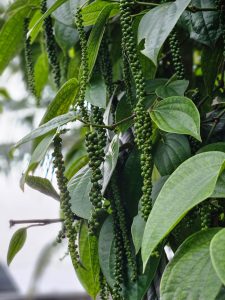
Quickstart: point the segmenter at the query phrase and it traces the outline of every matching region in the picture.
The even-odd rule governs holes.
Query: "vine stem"
[[[82,119],[78,118],[76,118],[76,120],[81,122],[85,124],[87,126],[91,126],[97,128],[103,128],[111,130],[113,130],[118,126],[121,124],[122,124],[127,121],[132,120],[135,116],[135,114],[132,115],[118,122],[111,125],[103,125],[90,123]]]
[[[63,219],[60,218],[56,219],[36,219],[20,220],[11,220],[9,221],[10,227],[13,227],[14,225],[21,224],[38,224],[36,225],[40,226],[56,223],[62,222],[65,220]]]

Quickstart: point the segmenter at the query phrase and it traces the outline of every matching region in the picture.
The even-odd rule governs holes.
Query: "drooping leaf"
[[[90,34],[88,41],[88,58],[89,74],[91,74],[97,58],[101,42],[105,29],[105,24],[108,18],[113,7],[113,5],[107,5],[102,9]]]
[[[156,66],[159,52],[162,46],[172,30],[176,24],[179,18],[185,9],[189,4],[192,1],[190,0],[177,1],[169,3],[162,4],[152,9],[147,13],[144,16],[141,20],[138,30],[138,44],[144,39],[145,41],[144,46],[144,50],[141,52],[150,59]]]
[[[23,144],[28,142],[36,138],[44,135],[55,129],[76,119],[76,113],[74,112],[69,112],[69,113],[57,116],[46,123],[37,128],[32,131],[19,141],[16,143],[14,147],[16,148]]]
[[[152,252],[155,248],[171,231],[187,213],[192,208],[206,199],[213,193],[219,176],[224,168],[225,160],[225,153],[213,151],[196,155],[183,162],[173,173],[168,179],[161,190],[155,202],[145,228],[142,246],[142,256],[144,265],[145,267]]]
[[[89,234],[87,223],[83,222],[81,228],[79,238],[79,248],[80,258],[83,266],[77,267],[76,272],[78,277],[83,286],[89,295],[95,299],[100,289],[99,276],[100,268],[98,256],[98,239],[94,236]]]
[[[112,17],[116,15],[119,11],[119,3],[113,3],[109,1],[103,1],[99,0],[101,1],[95,1],[91,3],[82,9],[82,14],[83,18],[84,26],[88,26],[93,25],[95,24],[101,12],[105,7],[110,5],[111,7],[111,11],[109,17]]]
[[[154,160],[156,166],[161,176],[170,175],[180,164],[191,156],[191,151],[189,143],[187,137],[182,135],[172,134],[167,134],[161,138],[163,139],[161,140],[160,140],[156,147],[155,151]]]
[[[135,251],[136,255],[139,251],[141,247],[142,241],[143,236],[146,222],[144,220],[139,213],[133,220],[133,222],[131,228],[132,237],[135,249]]]
[[[210,255],[213,267],[217,275],[223,284],[225,284],[225,261],[224,257],[225,249],[225,229],[223,229],[216,233],[215,235],[212,239],[210,245]]]
[[[113,241],[114,237],[113,232],[113,223],[112,216],[109,216],[104,222],[101,228],[99,236],[98,245],[99,261],[101,268],[103,274],[106,279],[108,284],[112,287],[113,287],[115,280],[113,273],[110,269],[111,269],[110,258],[112,256],[113,248]]]
[[[225,198],[225,172],[223,171],[220,175],[217,181],[216,186],[211,196],[211,198]]]
[[[164,98],[170,97],[173,96],[184,96],[184,94],[189,84],[189,81],[187,80],[177,80],[173,81],[157,88],[156,91],[157,96],[163,99]]]
[[[221,283],[214,270],[210,258],[209,247],[212,239],[220,229],[216,228],[203,231],[197,232],[184,241],[184,243],[180,246],[171,262],[167,266],[163,274],[160,291],[160,299],[165,300],[171,300],[202,299],[215,299],[221,287]]]
[[[109,146],[108,152],[107,152],[103,166],[103,186],[102,188],[103,194],[106,189],[117,163],[119,152],[119,136],[117,135],[115,135]]]
[[[27,15],[29,12],[30,8],[27,6],[22,7],[14,12],[3,25],[0,32],[0,50],[1,48],[0,55],[0,74],[2,73],[12,59],[20,49],[23,40],[24,28],[24,19]]]
[[[68,80],[60,89],[53,100],[49,105],[40,123],[40,125],[41,125],[47,122],[57,116],[67,113],[71,105],[75,103],[77,92],[78,94],[78,82],[76,78],[71,78],[73,79]]]
[[[53,5],[49,8],[48,9],[38,20],[30,30],[28,33],[28,36],[32,36],[31,37],[34,42],[35,37],[37,37],[38,33],[40,30],[43,24],[45,18],[47,18],[52,13],[59,7],[68,0],[56,0]]]
[[[69,180],[82,168],[88,163],[89,159],[87,155],[83,155],[81,156],[76,159],[66,168],[65,173],[66,178]]]
[[[72,177],[68,183],[68,189],[70,193],[71,199],[71,208],[74,213],[80,217],[85,219],[89,219],[91,215],[92,205],[89,199],[89,194],[91,187],[91,169],[87,166],[85,166]]]
[[[25,243],[27,235],[27,228],[21,228],[17,230],[13,235],[10,242],[7,254],[7,264],[10,265],[16,254],[21,250]]]
[[[160,129],[167,132],[183,134],[187,134],[192,136],[201,141],[200,132],[200,118],[199,113],[196,107],[190,98],[175,96],[173,97],[168,97],[163,100],[158,102],[152,109],[150,113],[152,119]]]
[[[46,53],[42,53],[38,58],[35,64],[34,69],[35,87],[37,98],[40,98],[43,90],[48,80],[48,60],[47,55]]]
[[[214,143],[206,145],[200,148],[197,153],[201,153],[211,151],[218,151],[225,152],[225,143],[223,142],[217,142],[219,143]]]
[[[95,106],[102,108],[106,108],[107,104],[107,99],[106,94],[107,96],[106,89],[106,85],[102,77],[100,76],[94,76],[90,81],[86,89],[85,100]]]
[[[59,200],[59,196],[52,184],[47,178],[43,178],[38,176],[35,176],[27,175],[25,179],[25,184],[26,182],[28,186],[40,192],[57,200]]]

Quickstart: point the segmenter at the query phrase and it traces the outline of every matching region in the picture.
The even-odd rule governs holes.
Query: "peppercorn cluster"
[[[124,206],[121,200],[117,179],[115,172],[111,180],[112,197],[113,197],[115,205],[114,210],[116,210],[117,217],[117,221],[119,224],[120,229],[122,236],[123,245],[125,250],[126,258],[129,266],[132,273],[131,278],[134,282],[136,280],[137,276],[137,268],[135,258],[132,252],[131,243],[127,228],[127,226],[126,215]]]
[[[54,139],[53,144],[54,142],[54,150],[53,154],[52,154],[54,158],[53,162],[56,173],[58,187],[60,191],[60,204],[64,217],[64,224],[66,232],[66,235],[68,239],[68,247],[74,268],[77,268],[79,264],[79,259],[78,246],[76,245],[77,233],[77,227],[74,223],[74,215],[71,210],[70,195],[67,186],[68,181],[64,174],[65,170],[64,161],[62,154],[62,138],[58,135]]]
[[[86,108],[84,106],[84,102],[86,90],[87,85],[89,77],[88,61],[87,44],[87,40],[86,35],[83,24],[83,20],[81,10],[81,8],[78,8],[76,12],[75,19],[75,21],[79,35],[80,40],[81,54],[81,73],[79,87],[79,93],[77,102],[81,110],[82,115],[85,120],[88,120],[88,116]]]
[[[103,203],[104,199],[102,193],[102,185],[100,182],[103,176],[100,167],[104,159],[105,155],[104,148],[106,144],[106,134],[104,128],[96,128],[95,130],[89,131],[86,135],[86,145],[89,158],[89,165],[92,171],[91,181],[92,185],[89,195],[90,200],[93,206],[92,214],[91,219],[89,223],[90,232],[94,234],[99,225],[98,218],[98,214],[102,208]],[[92,108],[93,118],[94,123],[99,124],[103,124],[103,117],[101,109],[93,106]]]
[[[131,106],[129,107],[133,108],[133,101],[132,84],[132,77],[131,75],[129,63],[127,59],[125,53],[123,56],[123,80],[125,85],[126,97],[127,103]]]
[[[210,227],[211,223],[211,204],[207,201],[205,202],[204,202],[199,205],[200,215],[201,227],[202,229],[206,229]]]
[[[175,72],[177,76],[177,79],[181,80],[184,79],[184,66],[182,61],[182,57],[181,57],[179,41],[177,37],[177,32],[176,34],[175,28],[171,33],[169,37],[169,42],[171,53],[173,65]]]
[[[30,20],[29,18],[25,18],[24,21],[24,45],[25,57],[26,71],[27,75],[28,87],[31,93],[35,96],[36,96],[35,82],[34,73],[34,68],[32,59],[32,55],[31,40],[30,35],[28,38],[27,36],[29,29],[29,24]]]
[[[105,33],[102,40],[100,48],[100,65],[102,74],[106,84],[107,90],[107,95],[109,99],[112,96],[114,87],[113,84],[113,76],[112,67],[109,50],[109,45],[110,43],[109,38],[107,33]]]
[[[105,278],[102,272],[100,271],[99,277],[100,287],[100,299],[103,300],[108,300],[109,298],[109,291],[107,283]]]
[[[134,3],[134,1],[124,0],[120,0],[121,23],[122,33],[122,42],[123,52],[127,57],[132,73],[134,80],[136,88],[136,92],[137,104],[135,108],[135,125],[134,123],[136,138],[135,136],[135,140],[139,149],[141,153],[141,165],[143,180],[143,186],[142,190],[143,194],[141,199],[142,209],[142,216],[146,221],[151,210],[152,205],[151,201],[152,181],[151,179],[153,167],[152,158],[152,141],[151,137],[152,133],[152,125],[149,113],[145,110],[145,80],[142,71],[139,59],[137,53],[136,46],[132,29],[131,7]]]
[[[66,229],[64,225],[63,227],[58,233],[56,240],[57,243],[61,243],[64,238],[66,238]]]
[[[50,16],[49,16],[44,19],[44,29],[46,45],[49,62],[52,69],[52,70],[54,81],[58,89],[60,86],[61,76],[60,67],[57,54],[57,47],[54,36],[52,24],[52,20]],[[43,15],[47,10],[47,0],[42,0],[41,5],[41,11]]]

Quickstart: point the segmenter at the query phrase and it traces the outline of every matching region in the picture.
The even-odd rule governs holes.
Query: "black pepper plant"
[[[39,125],[13,146],[22,157],[30,150],[30,160],[21,180],[21,186],[26,185],[60,201],[59,219],[47,220],[27,220],[31,224],[17,230],[10,241],[7,260],[9,264],[25,242],[27,231],[36,226],[60,222],[62,227],[56,237],[51,237],[58,243],[67,243],[69,255],[76,273],[88,294],[93,298],[120,300],[189,300],[214,300],[225,299],[225,123],[225,83],[225,2],[221,0],[214,1],[182,0],[171,1],[103,0],[77,1],[15,0],[6,11],[2,19],[0,35],[0,73],[11,66],[10,61],[17,55],[19,59],[19,70],[23,73],[28,89],[28,95],[38,95],[39,104],[45,111]],[[36,110],[33,98],[28,96],[26,102]],[[18,225],[22,220],[13,220],[10,225]],[[31,143],[31,148],[23,148],[22,144]],[[43,175],[39,176],[43,166],[47,166]]]

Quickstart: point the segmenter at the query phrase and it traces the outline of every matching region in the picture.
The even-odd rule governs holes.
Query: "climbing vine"
[[[7,10],[2,21],[0,36],[0,73],[8,66],[16,54],[19,58],[19,70],[23,73],[27,88],[29,104],[35,106],[34,97],[45,111],[39,125],[13,146],[22,156],[27,157],[28,148],[23,150],[22,144],[31,143],[30,160],[21,180],[21,186],[26,185],[60,201],[60,218],[52,220],[12,220],[10,225],[31,224],[15,232],[9,245],[8,264],[12,261],[25,242],[27,233],[32,227],[60,222],[62,227],[55,239],[54,245],[63,241],[67,243],[69,255],[76,273],[88,294],[94,299],[132,300],[153,299],[173,300],[198,299],[224,299],[225,254],[225,183],[224,100],[225,44],[224,1],[195,1],[187,0],[165,1],[155,0],[151,2],[130,0],[60,1],[33,0],[25,1],[15,0]],[[37,177],[42,165],[47,165],[45,174]],[[18,24],[15,32],[15,18]]]

